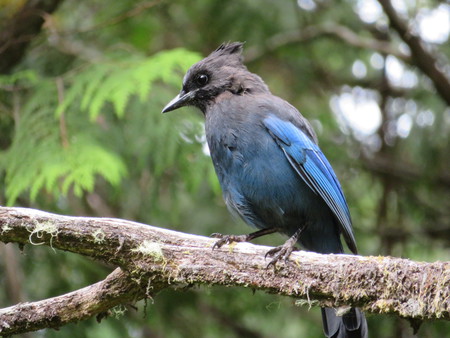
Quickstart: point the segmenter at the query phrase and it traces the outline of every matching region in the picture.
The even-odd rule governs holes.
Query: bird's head
[[[219,47],[208,56],[191,67],[186,74],[183,80],[182,89],[178,95],[165,106],[162,112],[165,113],[179,108],[185,106],[195,106],[205,113],[208,105],[212,104],[219,95],[227,91],[237,95],[246,94],[259,91],[268,91],[267,87],[260,77],[248,71],[244,64],[242,55],[243,43],[239,42],[221,44]]]

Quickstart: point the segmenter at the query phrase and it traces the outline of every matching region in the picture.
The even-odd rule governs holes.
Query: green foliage
[[[73,135],[68,142],[67,146],[63,145],[58,126],[59,122],[48,108],[40,104],[39,99],[53,94],[49,84],[41,80],[38,92],[24,107],[20,122],[16,126],[16,133],[11,147],[2,156],[0,164],[6,173],[6,193],[8,197],[8,204],[12,205],[20,194],[29,189],[31,199],[35,200],[40,190],[45,188],[49,192],[58,195],[58,193],[67,194],[69,188],[72,187],[76,195],[80,197],[83,190],[93,191],[95,175],[99,175],[112,184],[117,185],[126,172],[125,166],[119,157],[87,135],[77,134]]]
[[[40,192],[44,190],[56,197],[61,194],[66,195],[71,188],[78,198],[85,191],[89,192],[93,191],[97,177],[101,177],[114,186],[118,186],[127,173],[126,163],[99,133],[100,124],[96,120],[101,112],[109,113],[106,107],[107,102],[112,103],[113,111],[118,117],[123,118],[127,104],[131,97],[136,96],[144,102],[156,81],[179,85],[181,71],[185,71],[188,66],[199,59],[198,55],[182,49],[176,49],[171,51],[161,52],[151,57],[116,55],[106,61],[85,65],[75,72],[63,77],[67,89],[57,89],[59,79],[40,77],[33,69],[0,77],[0,86],[22,86],[27,88],[26,104],[21,107],[20,113],[11,147],[0,155],[0,169],[5,171],[6,193],[8,204],[13,205],[19,196],[27,190],[30,194],[31,200],[35,201]],[[160,175],[165,168],[175,162],[177,149],[177,136],[170,133],[169,123],[163,123],[161,131],[162,135],[170,136],[165,143],[165,151],[156,152],[155,174]],[[154,141],[158,141],[160,135],[156,133]]]
[[[38,77],[35,71],[29,69],[27,70],[19,71],[10,75],[0,75],[0,85],[3,86],[30,85],[36,85],[37,81],[38,81]]]
[[[89,112],[89,116],[93,121],[99,114],[103,106],[109,102],[113,104],[115,112],[119,117],[123,117],[127,103],[131,95],[137,95],[142,102],[146,99],[154,83],[159,80],[172,85],[179,86],[180,79],[177,70],[181,72],[200,59],[200,55],[181,49],[176,49],[169,51],[161,52],[149,58],[138,55],[122,55],[116,56],[110,60],[103,60],[88,66],[69,79],[71,85],[67,91],[64,100],[58,105],[57,114],[61,114],[73,105],[77,105],[80,110]]]

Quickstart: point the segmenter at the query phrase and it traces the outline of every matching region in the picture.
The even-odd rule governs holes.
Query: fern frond
[[[179,85],[180,78],[179,73],[200,59],[200,55],[181,49],[175,49],[168,51],[160,52],[153,56],[145,58],[140,56],[128,57],[123,60],[114,60],[93,64],[85,68],[70,79],[70,85],[67,90],[65,99],[58,105],[57,112],[59,114],[74,105],[76,110],[88,111],[91,120],[95,120],[106,103],[112,103],[116,114],[120,117],[124,115],[127,103],[132,95],[136,95],[144,101],[156,81],[162,81],[166,83]]]
[[[96,175],[101,176],[113,185],[117,185],[126,173],[126,167],[122,160],[115,154],[103,147],[94,139],[88,135],[72,129],[73,134],[69,143],[69,147],[64,147],[60,139],[58,119],[54,115],[57,94],[54,82],[50,80],[41,79],[34,95],[30,96],[27,103],[22,109],[20,118],[16,128],[16,133],[11,147],[3,153],[0,163],[0,168],[4,168],[6,175],[6,193],[9,205],[13,204],[20,194],[29,191],[32,200],[36,199],[39,192],[45,189],[49,192],[58,195],[59,193],[66,194],[71,186],[79,196],[83,191],[93,191]]]
[[[155,84],[164,82],[178,87],[182,73],[193,63],[199,60],[200,56],[182,49],[161,52],[148,58],[140,55],[112,57],[107,61],[84,66],[64,77],[64,92],[60,103],[54,78],[39,77],[34,71],[26,71],[7,76],[0,77],[0,84],[16,84],[19,80],[27,85],[20,114],[12,144],[8,150],[0,154],[0,169],[5,172],[7,204],[12,205],[22,193],[28,192],[32,200],[36,199],[43,190],[55,196],[64,195],[71,189],[78,197],[84,192],[93,190],[97,178],[101,177],[115,187],[119,185],[128,172],[124,159],[131,150],[127,142],[122,150],[110,146],[110,139],[117,133],[121,129],[105,130],[117,125],[114,121],[98,123],[97,118],[101,112],[111,111],[121,118],[130,107],[139,111],[139,116],[133,121],[135,128],[128,137],[135,142],[132,149],[141,166],[148,166],[153,175],[160,176],[171,166],[184,162],[179,169],[182,175],[190,176],[187,180],[192,187],[198,186],[204,177],[202,170],[209,170],[201,165],[196,168],[183,158],[194,158],[180,154],[185,148],[181,142],[179,125],[183,120],[174,124],[168,119],[161,119],[159,93],[163,87]],[[67,140],[63,143],[60,126],[63,113]],[[194,154],[199,148],[186,150]],[[135,106],[138,101],[145,108]],[[153,98],[153,104],[148,99],[150,94]],[[152,95],[153,90],[158,94]]]

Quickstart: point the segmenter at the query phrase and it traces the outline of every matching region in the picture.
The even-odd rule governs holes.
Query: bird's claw
[[[214,233],[209,237],[216,238],[220,239],[216,241],[212,248],[212,250],[221,248],[224,244],[229,244],[230,242],[229,236],[218,233]]]
[[[218,233],[214,233],[209,237],[218,238],[220,239],[214,243],[212,250],[221,248],[223,245],[228,244],[235,242],[245,242],[247,237],[246,235],[225,235]]]
[[[271,266],[275,267],[277,262],[281,260],[282,258],[286,262],[287,262],[289,257],[293,251],[294,247],[285,243],[285,244],[274,248],[270,250],[265,254],[265,258],[274,256],[270,262],[269,262],[266,268],[268,268]]]

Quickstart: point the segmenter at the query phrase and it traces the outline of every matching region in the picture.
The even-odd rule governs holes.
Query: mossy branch
[[[361,307],[365,312],[392,314],[415,320],[438,319],[450,320],[450,262],[425,263],[390,257],[367,257],[347,255],[322,255],[304,251],[294,252],[287,263],[279,263],[275,270],[266,268],[268,261],[263,257],[269,248],[245,243],[227,246],[211,251],[214,239],[177,232],[119,219],[96,218],[61,216],[32,209],[0,207],[0,240],[6,243],[13,242],[23,245],[42,243],[57,249],[78,253],[119,267],[104,280],[96,284],[61,296],[32,303],[23,303],[0,310],[0,335],[8,335],[50,327],[56,328],[68,323],[103,314],[114,306],[154,296],[162,289],[196,284],[236,286],[245,287],[297,298],[309,305],[339,307],[348,305]]]

